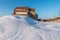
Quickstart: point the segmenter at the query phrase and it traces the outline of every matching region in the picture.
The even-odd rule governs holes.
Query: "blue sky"
[[[24,6],[30,7],[31,8],[35,8],[36,10],[37,15],[38,13],[39,18],[43,18],[43,19],[47,18],[51,18],[54,17],[59,16],[60,6],[60,0],[0,0],[0,16],[9,15],[11,15],[13,12],[15,7]]]

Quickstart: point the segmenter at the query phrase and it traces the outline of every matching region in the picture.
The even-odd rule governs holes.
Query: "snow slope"
[[[2,16],[4,17],[0,17],[0,40],[60,40],[60,23],[52,23],[54,22],[49,23],[43,22],[39,22],[35,20],[32,19],[32,18],[24,16]]]

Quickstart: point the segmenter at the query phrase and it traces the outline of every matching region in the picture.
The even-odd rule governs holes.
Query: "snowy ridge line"
[[[32,18],[25,16],[15,16],[10,15],[6,16],[0,17],[0,40],[60,40],[60,23],[56,23],[50,22],[52,23],[46,22],[39,22],[35,20],[32,19]]]

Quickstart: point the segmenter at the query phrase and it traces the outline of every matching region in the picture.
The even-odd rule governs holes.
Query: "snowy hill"
[[[0,40],[60,40],[60,23],[52,23],[54,22],[49,23],[43,22],[39,22],[35,20],[32,19],[32,18],[24,16],[2,16],[4,17],[0,17]]]

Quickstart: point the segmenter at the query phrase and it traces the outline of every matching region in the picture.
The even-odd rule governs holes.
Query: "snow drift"
[[[32,18],[24,16],[2,16],[4,17],[0,17],[0,40],[60,40],[60,23],[52,23],[54,22],[49,23],[43,22],[39,22],[35,20],[32,19]]]

